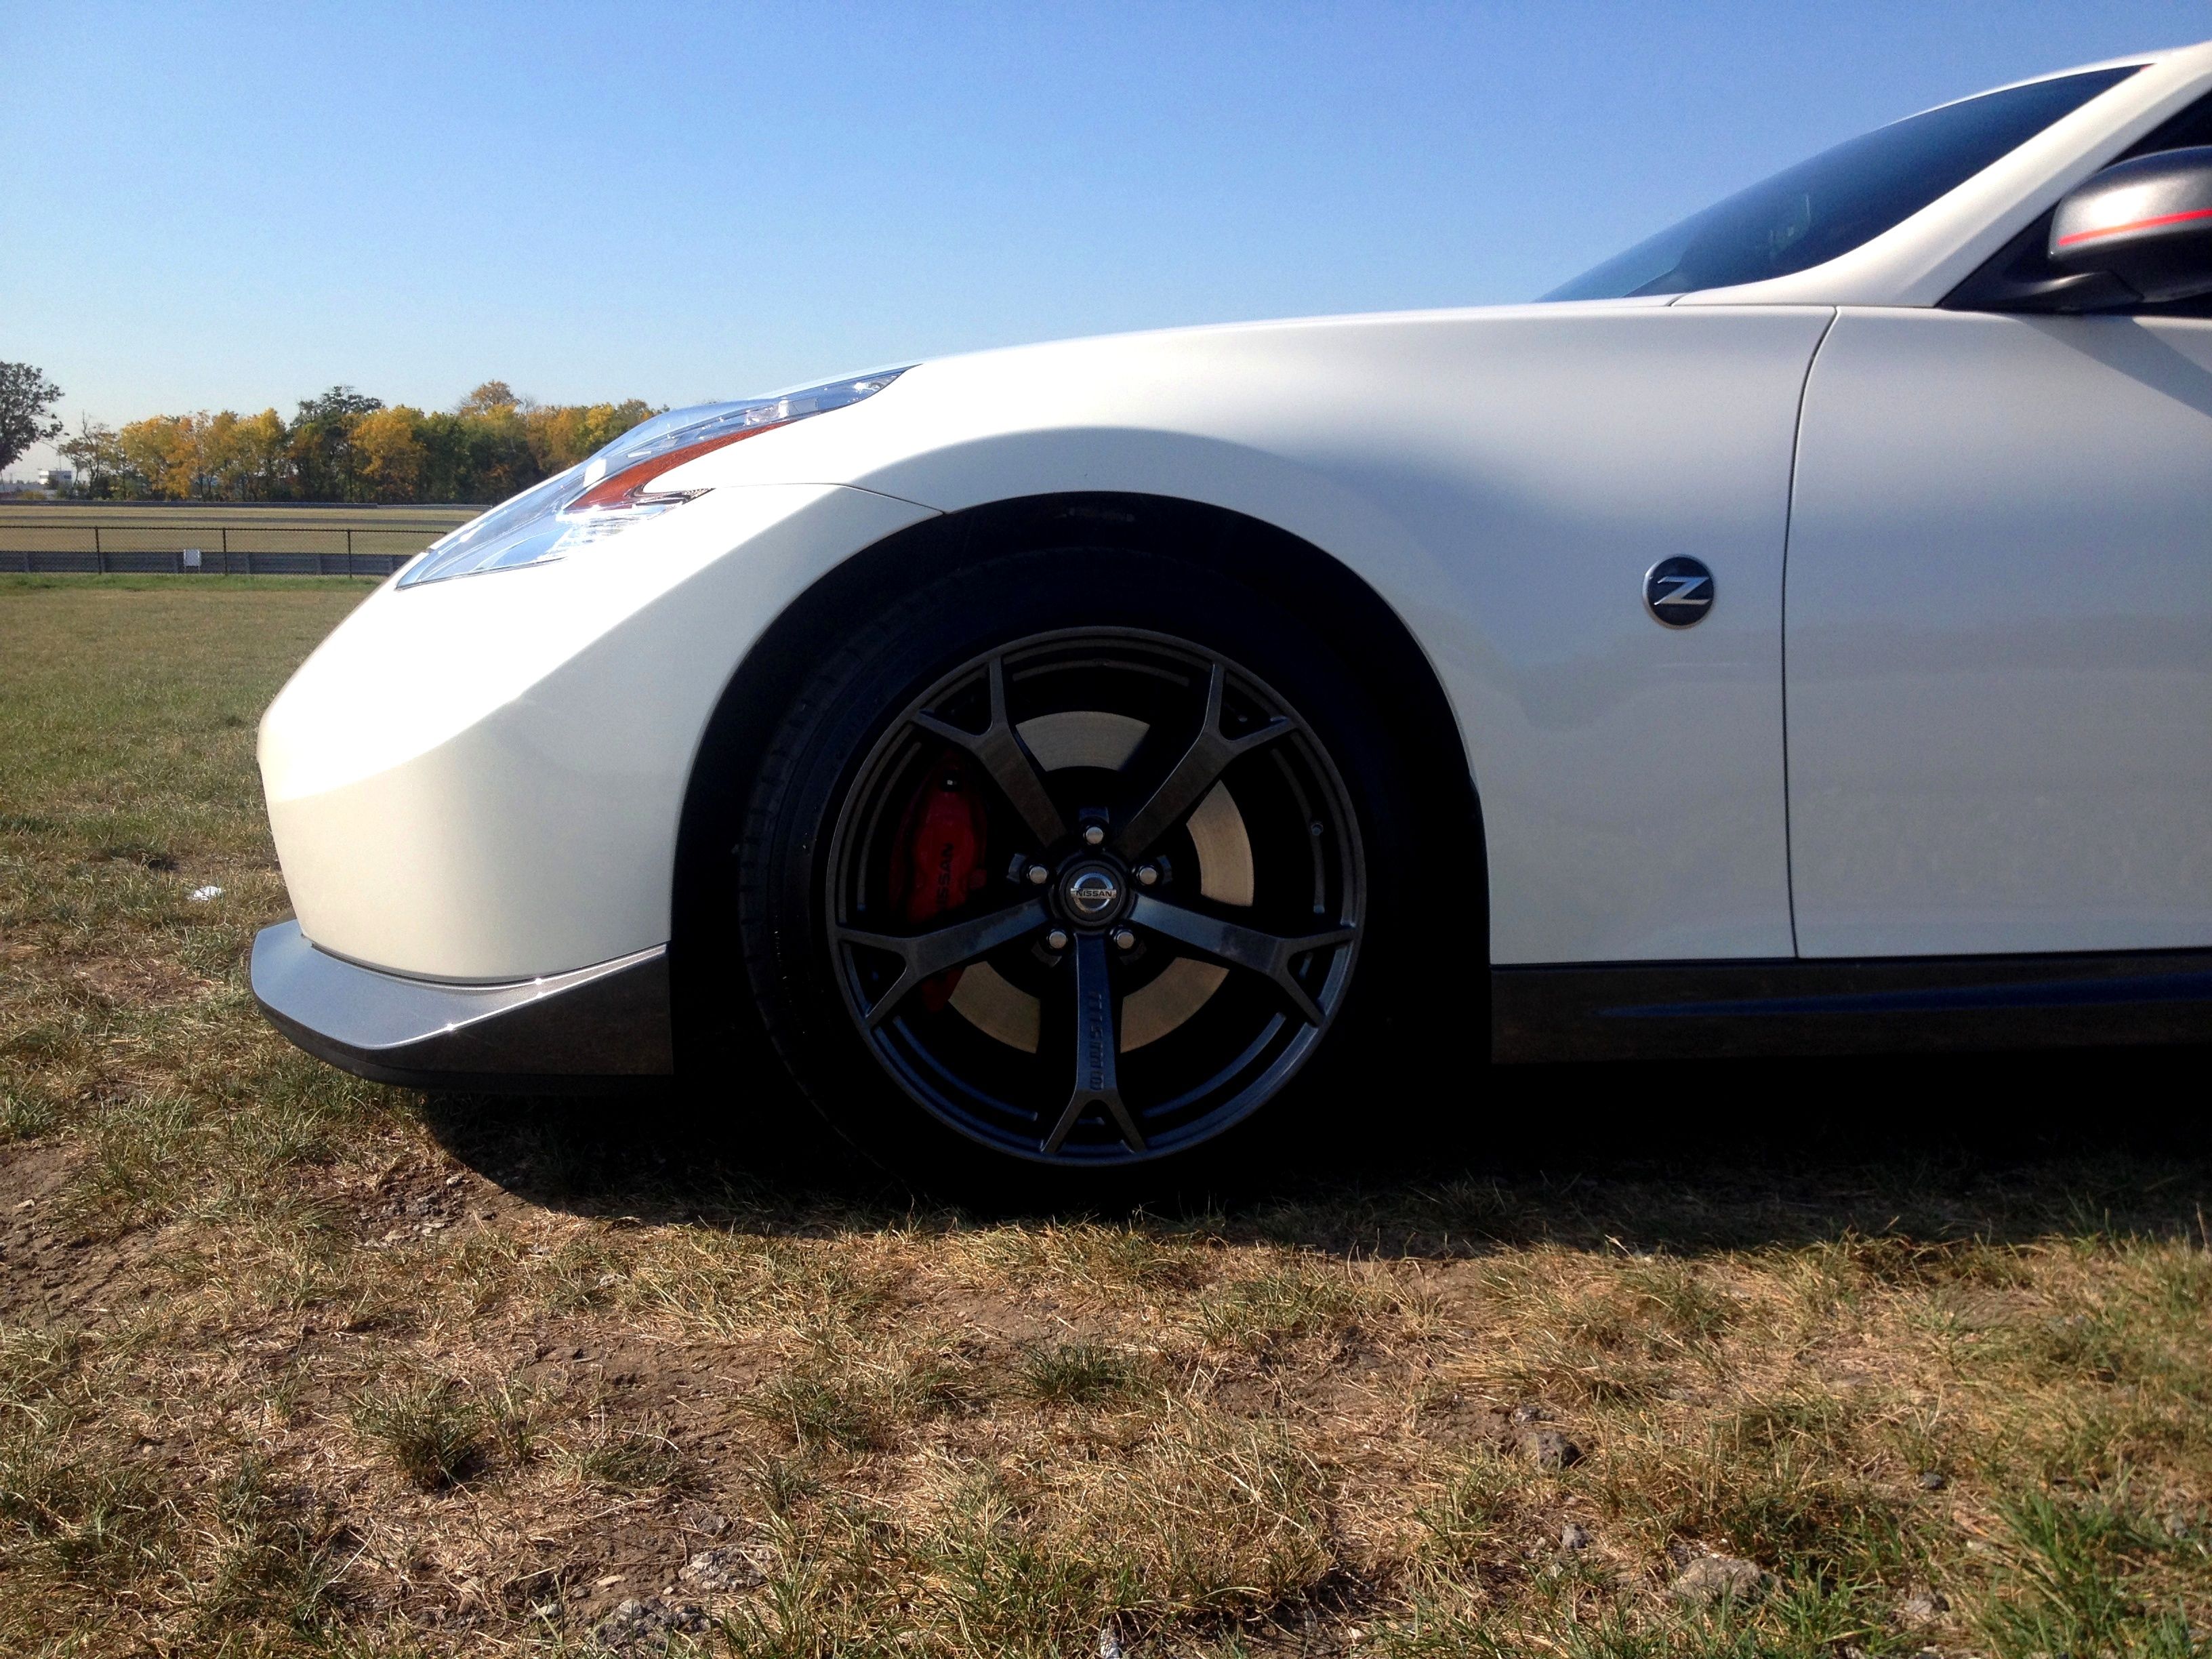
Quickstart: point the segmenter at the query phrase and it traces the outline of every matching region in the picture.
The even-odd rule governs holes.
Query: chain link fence
[[[0,512],[0,573],[46,574],[303,574],[380,577],[390,574],[474,511],[458,507],[438,520],[380,525],[356,522],[336,524],[276,520],[162,522],[160,509],[127,510],[134,521],[96,520],[64,513]]]

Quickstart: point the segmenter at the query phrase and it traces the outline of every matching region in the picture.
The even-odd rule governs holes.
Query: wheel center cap
[[[1099,924],[1108,920],[1121,903],[1123,890],[1121,879],[1115,872],[1101,866],[1091,865],[1077,867],[1065,878],[1062,887],[1063,900],[1071,916],[1079,923]]]

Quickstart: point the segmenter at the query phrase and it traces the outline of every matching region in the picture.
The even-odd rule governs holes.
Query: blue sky
[[[649,5],[290,3],[37,7],[11,33],[0,141],[10,187],[0,242],[0,358],[37,362],[65,389],[64,413],[119,422],[157,410],[280,408],[339,380],[390,400],[444,407],[495,375],[545,400],[696,401],[886,362],[1038,338],[1221,319],[1528,298],[1708,200],[1855,132],[1954,95],[2073,63],[2212,36],[2208,0],[1958,0],[1957,3],[1410,4]]]

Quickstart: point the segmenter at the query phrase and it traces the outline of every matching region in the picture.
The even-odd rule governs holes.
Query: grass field
[[[430,1099],[355,1082],[302,1057],[262,1025],[244,979],[252,931],[286,912],[251,769],[254,720],[289,669],[364,591],[362,584],[0,578],[0,1650],[11,1654],[590,1654],[607,1646],[770,1656],[1571,1655],[2203,1654],[2212,1650],[2212,1193],[2202,1055],[1521,1073],[1449,1098],[1385,1075],[1358,1105],[1358,1144],[1291,1152],[1237,1195],[1157,1216],[988,1217],[930,1207],[842,1157],[768,1077],[646,1104]]]

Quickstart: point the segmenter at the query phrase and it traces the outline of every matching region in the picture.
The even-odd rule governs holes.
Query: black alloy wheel
[[[899,712],[848,793],[830,848],[825,906],[850,1013],[884,1066],[910,1097],[956,1130],[1005,1153],[1054,1161],[1108,1164],[1171,1152],[1214,1135],[1259,1104],[1304,1059],[1343,1000],[1357,954],[1363,873],[1359,839],[1336,770],[1283,699],[1222,656],[1157,634],[1123,630],[1048,633],[1010,642],[963,665]],[[943,920],[902,926],[894,876],[897,830],[916,794],[957,774],[988,794],[985,880]]]
[[[890,608],[823,668],[794,702],[757,784],[740,854],[740,910],[752,983],[770,1035],[816,1104],[863,1145],[908,1166],[967,1147],[1071,1170],[1109,1171],[1166,1158],[1214,1140],[1284,1091],[1332,1041],[1370,955],[1380,888],[1370,869],[1376,834],[1394,851],[1401,811],[1376,759],[1389,751],[1349,671],[1293,615],[1224,579],[1146,554],[1086,550],[1013,556]],[[1062,627],[1070,568],[1095,592],[1113,566],[1128,566],[1115,617]]]

